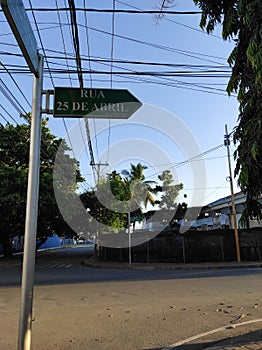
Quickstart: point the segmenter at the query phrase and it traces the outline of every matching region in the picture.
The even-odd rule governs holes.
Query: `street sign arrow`
[[[77,117],[117,119],[127,119],[139,109],[143,105],[140,101],[126,89],[111,89],[89,88],[71,88],[55,87],[54,92],[54,102],[53,111],[54,117]]]

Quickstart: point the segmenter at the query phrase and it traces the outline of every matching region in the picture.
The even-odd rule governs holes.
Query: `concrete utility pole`
[[[99,218],[98,227],[98,231],[96,235],[95,244],[95,256],[99,256],[99,251],[100,247],[99,240],[101,236],[101,218],[102,220],[101,213],[101,204],[99,204]],[[99,162],[98,164],[93,163],[92,166],[97,166],[98,170],[97,171],[97,181],[98,189],[99,189],[101,174],[101,166],[106,166],[110,165],[106,162],[106,163]]]
[[[230,150],[229,148],[230,142],[229,138],[227,125],[225,125],[225,133],[224,143],[227,148],[228,163],[229,169],[229,175],[231,195],[232,211],[233,217],[233,221],[235,237],[236,253],[237,257],[237,261],[240,262],[241,261],[240,252],[239,238],[237,225],[236,212],[235,199],[233,187],[232,173],[230,155]]]

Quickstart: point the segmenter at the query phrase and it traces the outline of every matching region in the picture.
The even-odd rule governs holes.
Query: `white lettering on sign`
[[[78,102],[73,102],[72,110],[74,111],[78,111],[80,108],[80,103]]]
[[[102,103],[94,103],[93,107],[92,108],[91,112],[128,112],[127,108],[126,110],[125,107],[125,103],[115,103],[117,104],[109,103],[104,103],[100,102]]]
[[[81,98],[99,99],[105,99],[105,96],[102,90],[95,90],[81,89]]]
[[[86,102],[73,102],[72,109],[74,111],[88,111],[88,103]]]
[[[57,103],[57,110],[60,111],[67,111],[69,107],[68,105],[68,101],[63,102],[59,101]]]

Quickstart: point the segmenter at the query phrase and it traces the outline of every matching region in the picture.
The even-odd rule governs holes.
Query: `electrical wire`
[[[90,44],[88,28],[88,21],[87,14],[85,11],[84,15],[85,33],[87,41],[87,58],[90,72],[89,77],[90,75],[90,87],[93,88],[93,83],[92,72],[90,54]],[[98,143],[96,134],[96,123],[94,118],[93,120],[93,124],[95,139],[95,143],[96,149],[97,159],[99,159],[98,147]],[[86,8],[86,0],[84,0],[84,8]],[[98,170],[96,170],[97,172],[97,178],[98,176]],[[86,125],[89,129],[89,124]],[[95,173],[94,175],[94,180],[95,178]],[[87,119],[87,124],[88,122],[88,120]],[[94,174],[94,169],[93,172]]]
[[[197,55],[205,57],[213,58],[221,60],[226,61],[226,59],[222,57],[206,54],[185,50],[178,49],[171,47],[154,43],[133,38],[126,36],[120,35],[115,33],[114,36],[120,38],[124,40],[132,41],[137,43],[154,47],[160,49],[172,52],[172,51],[178,53],[187,55],[190,57],[189,55]],[[98,28],[90,27],[89,25],[88,30],[89,30],[101,33],[107,35],[112,36],[112,33]],[[80,27],[84,27],[85,29],[86,25],[84,24],[78,23],[79,28]],[[218,62],[210,61],[209,62],[217,63]],[[61,25],[69,25],[65,23]],[[200,59],[196,57],[192,57],[197,59]],[[50,25],[52,24],[51,22]]]
[[[76,16],[76,11],[75,4],[74,0],[68,0],[69,7],[70,11],[71,27],[73,40],[73,44],[75,52],[76,64],[80,88],[84,88],[83,77],[83,71],[81,62],[80,47],[80,46],[77,21]],[[94,174],[94,180],[95,178],[95,163],[94,156],[90,134],[90,132],[88,118],[85,118],[85,123],[86,133],[88,141],[88,144],[90,156],[90,165],[92,166]]]
[[[88,28],[88,20],[86,12],[84,14],[84,19],[85,31],[87,42],[87,47],[88,61],[90,72],[90,85],[91,89],[93,87],[92,78],[91,69],[92,71],[91,65],[91,61],[90,56],[91,58],[90,44]],[[84,0],[84,8],[86,8],[86,0]]]
[[[17,122],[7,110],[1,105],[0,106],[4,111],[13,121],[16,125],[19,125]],[[1,112],[1,114],[2,118],[8,122],[9,123],[3,115]]]
[[[78,28],[77,24],[76,11],[75,4],[74,0],[68,0],[69,10],[70,10],[71,28],[72,32],[73,44],[75,51],[75,55],[76,65],[78,76],[80,87],[81,88],[83,88],[83,78],[82,67],[80,51],[80,46]]]
[[[61,12],[57,11],[57,13],[59,24],[62,39],[64,58],[65,56],[66,61],[66,65],[69,72],[69,66],[68,57],[66,52],[65,37],[64,39],[63,29],[61,23],[61,18],[60,13]],[[84,139],[81,126],[80,120],[78,119],[81,136],[84,143]],[[64,117],[63,120],[64,126],[67,132],[67,136],[68,134],[68,132],[66,124]],[[72,88],[72,79],[70,73],[69,74],[70,85]],[[89,159],[88,154],[85,147],[85,151],[88,161]],[[58,10],[58,3],[57,0],[56,1],[56,6]],[[72,143],[70,139],[71,138],[69,138],[71,146],[72,150]],[[73,40],[72,41],[73,43]]]
[[[178,54],[192,58],[200,60],[217,64],[219,64],[220,63],[216,61],[203,58],[200,58],[196,56],[195,55],[207,57],[213,57],[213,56],[206,54],[201,54],[199,53],[186,50],[177,49],[163,45],[150,42],[147,42],[142,40],[129,37],[117,34],[115,34],[115,37],[125,40],[143,45],[148,46],[162,50],[175,53]],[[104,34],[111,36],[112,35],[110,32],[100,29],[92,27],[89,27],[89,30]],[[225,62],[226,60],[223,57],[223,59]],[[222,59],[221,57],[216,59]]]
[[[32,14],[34,21],[39,40],[41,44],[42,49],[44,58],[46,63],[50,79],[52,83],[53,87],[55,86],[51,71],[49,65],[48,59],[47,59],[45,50],[40,33],[40,32],[36,19],[32,5],[31,0],[29,0],[30,8],[30,9],[32,12]],[[65,122],[64,120],[64,125],[68,138],[70,145],[72,146],[72,143],[69,136],[67,127]],[[72,151],[74,155],[75,160],[76,159],[73,148],[72,149]],[[81,185],[83,184],[79,183],[80,186],[83,186]]]
[[[122,64],[131,64],[130,62],[119,62],[115,59],[113,59],[114,53],[112,53],[112,46],[114,49],[114,40],[117,36],[114,31],[113,24],[113,18],[117,12],[114,6],[113,6],[112,10],[108,11],[108,13],[112,13],[112,33],[107,33],[112,36],[111,47],[111,59],[107,61],[111,66],[109,72],[101,72],[100,74],[110,75],[110,83],[111,89],[113,84],[113,76],[119,78],[124,78],[126,82],[128,80],[134,83],[140,82],[141,83],[158,84],[180,88],[193,89],[201,88],[205,89],[206,87],[194,83],[184,82],[167,78],[165,74],[169,74],[170,72],[140,72],[146,74],[148,73],[151,78],[146,79],[141,77],[139,72],[133,71],[128,72],[114,71],[115,63]],[[46,55],[47,50],[43,51],[47,66],[48,73],[51,80],[58,75],[62,79],[63,79],[62,75],[68,75],[75,74],[75,72],[79,73],[78,69],[70,69],[69,63],[69,59],[71,59],[70,54],[66,55],[66,63],[68,63],[66,71],[61,70],[53,69],[52,64],[53,64],[48,56]],[[207,67],[207,71],[201,72],[197,71],[193,72],[186,72],[180,73],[181,77],[188,78],[189,76],[193,78],[197,77],[202,78],[206,77],[210,79],[212,77],[216,78],[217,76],[210,72]],[[89,74],[91,83],[92,85],[92,74],[99,74],[94,72],[91,68],[91,64],[92,60],[90,57],[90,48],[88,48],[89,69],[82,69],[80,70],[82,74]],[[9,70],[11,76],[14,74],[23,74],[29,72],[29,70],[21,66],[20,73],[19,72],[19,68],[15,71]],[[36,24],[34,12],[38,10],[33,8],[30,0],[30,4],[31,8],[27,10],[32,12]],[[84,1],[84,11],[85,17],[88,12],[88,10],[85,5],[85,0]],[[141,62],[137,62],[132,64],[140,65],[144,65],[148,63]],[[40,28],[36,26],[39,37],[42,45],[40,34],[39,32]],[[87,26],[87,21],[85,21],[85,30],[88,31],[89,29]],[[227,72],[218,72],[221,76]],[[70,82],[72,86],[73,80],[75,79],[71,78]],[[62,24],[60,19],[60,29],[62,29]],[[67,8],[66,13],[68,16],[69,8]],[[79,57],[83,62],[83,55]],[[45,28],[41,28],[41,30],[49,29],[51,28]],[[198,57],[191,57],[200,60],[198,59],[202,59]],[[121,9],[119,13],[125,13]],[[157,63],[153,64],[151,65],[156,67]],[[157,79],[161,81],[153,81],[153,79]],[[195,67],[191,69],[202,69]],[[101,10],[98,12],[102,12],[105,10]],[[149,14],[149,11],[144,12]],[[118,2],[115,0],[113,0],[113,2]],[[78,10],[76,7],[75,9],[77,12]],[[5,65],[4,69],[8,67]],[[228,76],[224,75],[223,78]],[[59,13],[61,9],[58,9]],[[78,24],[79,27],[82,24]],[[152,73],[155,75],[151,75],[150,73]],[[88,47],[90,44],[88,42]],[[93,60],[95,63],[95,58]],[[129,72],[130,76],[127,74]],[[120,80],[115,80],[118,82]],[[211,93],[211,88],[209,92]],[[217,71],[214,72],[217,74]],[[173,72],[171,73],[178,74]],[[68,133],[68,130],[65,131]],[[43,50],[43,44],[42,47]],[[84,83],[84,77],[83,80]]]
[[[25,114],[27,113],[23,107],[14,95],[7,86],[1,78],[0,81],[0,90],[2,93],[14,108],[21,114]]]
[[[201,153],[186,160],[175,164],[167,168],[166,170],[170,170],[174,168],[178,168],[188,164],[197,159],[204,156],[205,155],[212,152],[217,150],[221,148],[222,147],[224,147],[224,143],[213,148],[209,149],[208,150]],[[157,172],[147,177],[147,179],[150,178],[160,175],[162,173]],[[203,161],[205,160],[203,159],[202,159]]]
[[[162,81],[158,81],[159,85],[163,81],[162,85],[172,86],[173,87],[177,87],[194,90],[199,91],[204,91],[209,93],[216,94],[226,95],[226,93],[224,90],[215,88],[206,87],[202,85],[193,83],[183,82],[182,82],[178,80],[170,79],[166,77],[158,76],[154,76],[159,79],[160,77]],[[123,68],[124,70],[129,72],[133,72],[135,76],[136,71],[130,70],[132,69]],[[153,82],[155,81],[150,81],[147,79],[140,79],[144,82]],[[117,75],[125,78],[126,77],[121,74],[117,74]],[[106,65],[110,65],[105,63],[100,62],[100,64]],[[203,88],[207,90],[202,90]],[[190,88],[187,86],[191,86]],[[131,78],[135,79],[134,77]],[[184,86],[181,85],[186,85]]]
[[[77,7],[79,8],[75,8],[75,11],[83,12],[98,13],[116,13],[137,14],[162,14],[163,12],[164,11],[156,10],[141,10],[143,11],[137,10],[113,9],[101,9],[89,8],[85,8]],[[163,14],[182,15],[197,15],[202,14],[202,11],[169,11],[165,10]],[[36,12],[53,12],[56,10],[52,8],[43,8],[38,7],[37,9],[36,7],[32,9]],[[69,8],[67,7],[61,7],[60,6],[59,11],[71,11],[71,7],[69,3]],[[27,11],[32,10],[26,8],[25,11]]]
[[[64,54],[66,61],[66,65],[69,72],[69,66],[68,57],[66,51],[65,39],[64,38],[63,29],[61,23],[61,19],[59,11],[57,11],[58,18],[60,29],[62,40]],[[84,143],[84,139],[81,126],[80,120],[78,119],[81,136]],[[72,79],[70,74],[69,75],[70,85],[72,88]],[[67,128],[66,123],[64,118],[63,117],[63,121],[65,129],[67,130]],[[85,147],[85,151],[88,161],[89,159],[88,154]],[[57,0],[56,1],[56,6],[58,10],[58,4]],[[72,148],[72,144],[70,139],[71,146]],[[67,134],[68,136],[68,133]]]
[[[82,55],[81,60],[91,62],[107,63],[114,64],[114,63],[123,64],[143,66],[164,67],[180,68],[197,69],[201,71],[209,69],[223,69],[223,71],[231,71],[231,66],[219,64],[215,65],[183,64],[166,62],[146,61],[139,61],[116,58],[115,59],[96,56],[92,56],[92,58],[88,55],[89,56]],[[57,56],[47,55],[48,59],[64,60],[63,53],[58,51],[52,50],[47,51],[58,53],[56,54],[61,54],[61,56]],[[74,60],[74,57],[67,57],[67,60]],[[4,52],[1,53],[5,54]]]
[[[30,8],[31,13],[32,11],[32,15],[33,17],[36,30],[41,46],[43,52],[43,56],[46,63],[50,78],[50,79],[54,88],[55,85],[54,82],[52,75],[50,71],[49,64],[47,59],[45,50],[40,33],[40,32],[36,18],[34,13],[34,9],[33,9],[31,0],[29,0]]]
[[[214,37],[220,40],[221,40],[221,37],[215,35],[211,33],[209,35],[208,33],[204,31],[193,27],[180,22],[175,21],[169,18],[163,17],[162,20],[165,20],[184,27],[200,33],[206,35]],[[130,8],[131,8],[142,11],[142,9],[131,5],[127,3],[117,0],[116,0],[117,2]]]
[[[113,86],[113,67],[114,51],[114,47],[115,29],[115,12],[113,12],[112,16],[111,27],[112,32],[111,43],[111,53],[110,58],[111,56],[111,60],[110,73],[111,71],[110,80],[110,87],[112,90]],[[107,159],[107,163],[109,163],[110,147],[111,129],[111,121],[109,117],[108,122],[108,140]],[[115,0],[111,0],[113,1],[112,6],[114,11],[116,9],[116,2]]]
[[[0,65],[2,66],[9,76],[23,97],[28,105],[30,109],[32,108],[30,103],[26,97],[22,90],[19,86],[6,66],[7,65],[4,65],[0,60]]]

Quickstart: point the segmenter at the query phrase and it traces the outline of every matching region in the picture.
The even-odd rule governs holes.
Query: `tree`
[[[4,125],[0,124],[0,180],[1,184],[0,193],[0,242],[3,246],[5,255],[12,255],[12,250],[10,244],[10,238],[17,235],[21,236],[24,234],[27,191],[27,184],[29,153],[30,133],[30,115],[26,116],[29,124],[14,125],[8,124]],[[77,177],[77,181],[83,181],[78,169],[77,161],[73,159],[66,153],[69,149],[64,140],[58,138],[50,132],[47,126],[48,119],[42,120],[42,140],[41,149],[40,172],[39,207],[38,216],[37,239],[43,242],[46,238],[54,233],[58,233],[66,232],[73,235],[72,231],[64,221],[57,206],[53,190],[53,171],[56,153],[59,146],[63,147],[65,160],[73,163],[76,169]],[[74,193],[77,188],[77,183],[74,188],[63,188],[70,193]]]
[[[130,172],[124,172],[128,181],[131,193],[131,200],[133,201],[134,205],[137,209],[141,207],[142,203],[146,208],[149,202],[153,206],[156,200],[154,196],[158,191],[157,187],[153,188],[152,185],[156,183],[153,181],[147,181],[145,178],[144,171],[148,168],[140,163],[136,164],[138,165],[131,164],[131,168]],[[142,201],[141,200],[142,197]]]
[[[97,223],[101,222],[103,224],[107,226],[107,232],[114,231],[112,232],[117,232],[125,227],[126,223],[126,214],[119,212],[117,207],[111,199],[111,190],[114,197],[118,200],[123,202],[123,206],[125,206],[125,201],[130,200],[130,192],[125,180],[121,176],[120,174],[114,171],[104,178],[100,179],[99,184],[99,199],[97,196],[95,189],[93,189],[82,194],[81,194],[80,198],[85,208],[89,210],[90,215],[95,219]],[[94,228],[94,222],[90,222],[91,227]]]
[[[161,190],[163,194],[162,194],[159,203],[158,201],[159,206],[163,211],[172,212],[170,224],[171,226],[175,225],[176,221],[180,220],[184,217],[187,207],[187,203],[178,204],[176,201],[180,191],[184,188],[182,183],[174,184],[173,176],[170,170],[165,170],[158,177],[162,182]]]
[[[139,163],[137,165],[131,164],[131,171],[123,171],[121,175],[115,171],[110,173],[106,177],[101,179],[98,187],[99,197],[97,197],[95,189],[83,193],[80,197],[84,206],[89,209],[90,215],[97,221],[102,223],[107,226],[107,231],[117,231],[127,227],[128,222],[127,213],[130,209],[131,216],[142,216],[142,205],[146,206],[148,203],[155,204],[154,192],[158,191],[150,186],[154,183],[145,180],[144,171],[146,167]],[[121,206],[121,210],[119,210],[119,205]]]
[[[231,54],[228,59],[228,62],[232,68],[232,73],[227,87],[227,91],[229,95],[233,92],[238,92],[239,110],[238,125],[234,132],[234,142],[238,145],[235,154],[236,164],[235,175],[238,175],[238,182],[241,189],[247,196],[246,209],[246,218],[256,217],[262,219],[261,206],[258,199],[262,192],[262,155],[261,151],[262,145],[262,10],[261,1],[255,0],[194,0],[194,2],[202,11],[202,15],[200,26],[210,34],[217,24],[222,24],[222,36],[224,40],[228,40],[233,39],[236,44]]]
[[[162,185],[162,192],[163,190],[164,194],[162,194],[161,199],[159,203],[160,208],[166,209],[169,210],[176,210],[177,206],[176,199],[179,194],[179,192],[183,189],[183,185],[182,183],[175,185],[173,183],[173,178],[172,173],[168,170],[164,170],[162,174],[158,176],[159,180],[161,180],[163,184]]]

